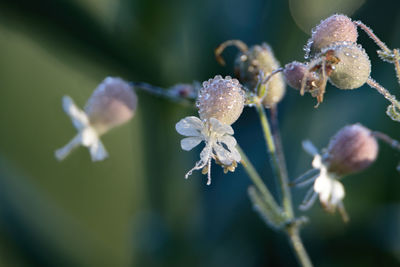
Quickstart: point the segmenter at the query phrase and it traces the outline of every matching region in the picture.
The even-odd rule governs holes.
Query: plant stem
[[[267,147],[267,150],[270,157],[271,163],[272,168],[276,177],[277,177],[280,184],[281,191],[282,195],[282,202],[284,210],[288,217],[289,218],[293,218],[294,214],[293,215],[293,210],[290,190],[289,188],[287,176],[285,176],[286,168],[282,174],[281,169],[283,166],[279,161],[279,155],[278,157],[277,147],[275,144],[269,123],[267,117],[266,113],[261,103],[256,103],[256,108],[258,112],[260,119]]]
[[[143,82],[130,82],[130,85],[137,89],[153,95],[168,99],[174,102],[187,106],[193,106],[193,104],[194,100],[189,97],[184,97],[179,95],[174,92],[171,92],[171,90],[166,89],[156,86]]]
[[[303,244],[300,236],[299,233],[298,225],[294,224],[287,227],[287,232],[289,240],[293,250],[294,251],[300,265],[304,267],[311,267],[313,266],[305,248]]]
[[[277,215],[281,216],[281,210],[273,197],[271,193],[266,186],[257,172],[255,168],[249,160],[244,152],[240,147],[241,146],[237,145],[236,149],[240,152],[242,164],[250,179],[251,179],[253,183],[262,195],[266,203],[276,214]]]
[[[400,110],[400,103],[397,101],[395,96],[390,94],[389,91],[382,86],[374,80],[371,78],[370,77],[367,81],[367,84],[371,87],[375,89],[381,94],[396,107],[396,108]]]
[[[384,51],[388,53],[392,52],[391,51],[386,45],[386,44],[379,39],[373,32],[369,27],[360,21],[355,21],[354,23],[362,29],[377,45],[378,46]]]
[[[400,62],[400,57],[399,50],[397,49],[393,49],[394,58],[394,62],[396,74],[399,84],[400,82],[400,65],[399,60]]]

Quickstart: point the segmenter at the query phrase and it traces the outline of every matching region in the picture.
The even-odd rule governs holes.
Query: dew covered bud
[[[309,53],[314,54],[319,53],[324,48],[336,42],[344,42],[355,43],[358,37],[357,26],[353,23],[351,19],[344,15],[336,14],[329,17],[324,20],[317,26],[312,30],[312,35],[305,49],[307,54],[306,57]]]
[[[259,77],[259,73],[262,72],[266,76],[280,67],[280,64],[275,57],[272,50],[269,45],[264,43],[261,45],[255,45],[245,52],[238,55],[235,61],[235,72],[240,81],[251,90],[254,90],[257,85]],[[263,105],[266,107],[270,107],[279,102],[284,96],[286,89],[282,74],[277,72],[269,81],[266,88],[267,92],[263,100]]]
[[[344,175],[364,170],[374,162],[377,156],[378,150],[378,144],[375,138],[372,134],[370,130],[360,124],[352,124],[354,125],[349,125],[343,128],[331,139],[326,152],[323,157],[324,163],[325,161],[328,167],[328,171],[340,175]]]
[[[241,85],[237,79],[233,79],[229,76],[222,78],[219,74],[212,79],[203,82],[202,87],[199,92],[198,98],[196,104],[199,109],[199,113],[201,120],[205,121],[214,118],[223,123],[229,125],[233,124],[238,118],[242,112],[244,105],[245,98],[244,97],[244,92]]]
[[[283,71],[283,75],[287,84],[293,88],[299,90],[301,89],[302,84],[304,76],[307,75],[305,87],[305,91],[308,91],[312,85],[312,83],[316,81],[317,79],[315,73],[308,71],[308,65],[300,62],[295,61],[285,65],[285,67]]]
[[[359,45],[352,43],[339,43],[324,49],[322,53],[329,50],[334,50],[334,56],[339,59],[339,63],[335,64],[330,75],[329,79],[332,84],[340,89],[355,89],[361,87],[368,79],[370,75],[371,69],[371,64],[368,56],[363,48]]]
[[[119,78],[107,77],[95,90],[86,105],[85,112],[88,116],[91,125],[100,134],[104,133],[112,128],[122,124],[131,119],[134,114],[137,104],[137,97],[131,86],[123,80]]]

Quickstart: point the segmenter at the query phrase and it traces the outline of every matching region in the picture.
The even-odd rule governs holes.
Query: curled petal
[[[188,137],[181,140],[181,146],[183,150],[188,151],[200,144],[200,143],[202,140],[202,138],[198,137]]]
[[[211,155],[211,147],[207,144],[204,148],[200,154],[200,159],[193,168],[186,173],[185,177],[186,179],[191,175],[194,170],[198,170],[203,168],[204,167],[208,164],[210,165]],[[210,170],[209,171],[210,173]],[[210,178],[209,179],[210,181]]]
[[[226,124],[221,123],[221,122],[214,118],[210,118],[209,123],[210,121],[211,129],[214,132],[222,135],[225,134],[233,135],[234,133],[234,132],[231,126]]]
[[[199,136],[202,129],[203,129],[204,125],[202,121],[198,118],[194,116],[190,116],[180,120],[176,125],[176,131],[180,134],[184,136]]]

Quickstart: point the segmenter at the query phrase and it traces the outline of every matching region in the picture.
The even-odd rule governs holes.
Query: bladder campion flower
[[[137,106],[137,97],[131,86],[126,82],[119,78],[107,77],[95,90],[86,105],[84,111],[77,107],[72,99],[68,96],[64,96],[62,100],[65,113],[71,118],[72,122],[78,133],[67,145],[55,151],[55,156],[58,160],[62,160],[76,147],[81,145],[89,148],[92,161],[97,161],[104,160],[108,155],[99,137],[111,129],[124,123],[131,119]]]
[[[230,171],[234,171],[241,157],[236,148],[236,139],[232,136],[234,132],[231,126],[238,118],[242,112],[244,105],[244,91],[238,81],[228,76],[224,78],[218,75],[204,82],[197,99],[196,105],[199,110],[200,119],[194,116],[187,117],[179,121],[176,125],[176,129],[178,133],[187,137],[181,140],[181,145],[182,149],[188,151],[198,145],[204,140],[205,146],[200,154],[200,159],[196,164],[185,176],[186,179],[191,175],[193,171],[203,169],[202,174],[208,174],[207,186],[211,183],[211,160],[213,159],[224,168],[224,172]]]
[[[331,140],[325,153],[321,156],[310,141],[303,142],[304,149],[314,157],[312,164],[313,168],[319,169],[320,173],[311,178],[308,182],[314,182],[312,187],[307,194],[300,208],[304,210],[311,207],[318,195],[322,207],[329,212],[334,212],[337,207],[344,221],[349,220],[342,201],[345,196],[345,191],[343,185],[339,180],[348,174],[356,173],[365,169],[373,163],[376,159],[378,151],[378,145],[376,140],[370,130],[359,124],[354,124],[342,128]]]

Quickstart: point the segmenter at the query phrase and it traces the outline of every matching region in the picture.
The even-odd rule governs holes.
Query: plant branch
[[[287,176],[285,176],[286,172],[286,167],[283,174],[280,169],[287,166],[281,165],[279,157],[273,136],[271,130],[267,117],[266,113],[261,103],[257,102],[256,104],[256,108],[259,115],[267,147],[267,150],[270,157],[271,163],[272,168],[275,174],[279,181],[282,194],[282,201],[283,207],[285,212],[289,218],[293,218],[294,214],[293,215],[293,210],[291,197],[290,188],[289,188]]]
[[[241,146],[237,145],[237,149],[241,155],[241,159],[242,165],[247,173],[249,177],[259,192],[262,194],[264,201],[270,210],[275,213],[275,216],[278,216],[283,217],[282,212],[279,206],[276,202],[271,193],[266,186],[257,172],[255,168],[249,160],[244,152],[240,147]]]

